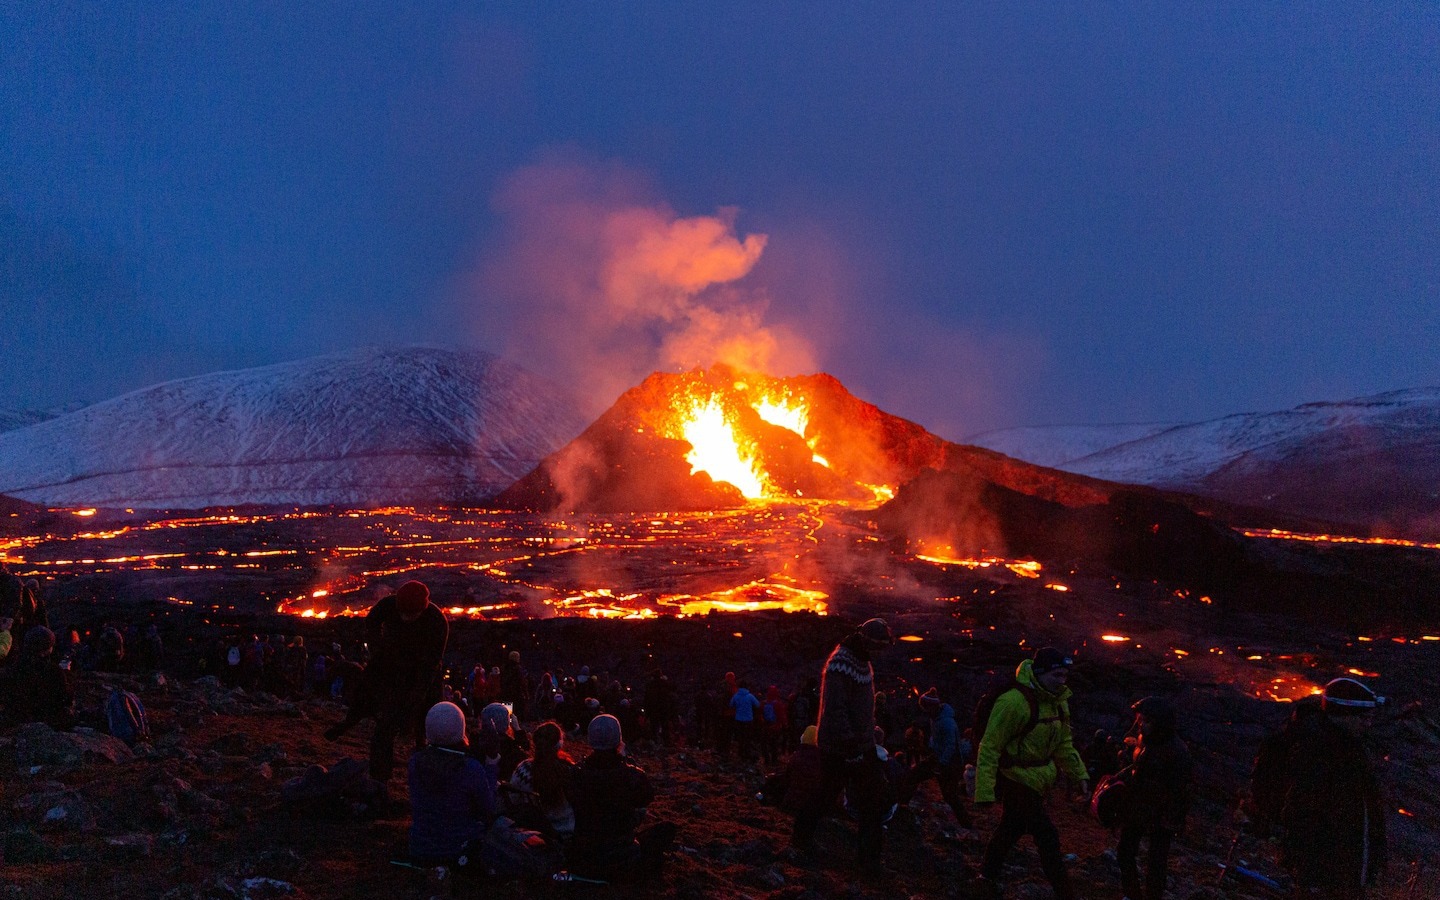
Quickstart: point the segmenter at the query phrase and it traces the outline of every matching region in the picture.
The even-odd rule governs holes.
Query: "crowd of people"
[[[758,799],[794,816],[789,858],[803,865],[817,854],[817,831],[824,817],[839,814],[855,822],[855,867],[867,876],[884,877],[886,823],[932,779],[960,830],[975,827],[975,812],[999,807],[973,886],[976,896],[1003,897],[1005,868],[1018,841],[1029,836],[1056,898],[1075,897],[1046,797],[1063,786],[1089,801],[1103,824],[1116,830],[1120,891],[1128,900],[1161,900],[1166,894],[1170,851],[1188,816],[1194,768],[1171,699],[1147,696],[1133,704],[1134,725],[1122,740],[1099,731],[1081,748],[1070,720],[1072,658],[1048,646],[997,677],[966,721],[935,688],[902,701],[876,690],[876,664],[893,637],[884,620],[869,619],[833,648],[814,676],[789,692],[774,684],[758,689],[734,673],[701,685],[685,705],[669,676],[657,667],[637,687],[587,665],[528,673],[517,650],[493,666],[445,667],[449,623],[423,583],[412,580],[368,611],[364,641],[311,648],[298,636],[249,636],[216,642],[202,666],[230,687],[344,699],[348,712],[325,734],[331,741],[370,720],[368,775],[384,796],[394,774],[396,743],[403,742],[411,815],[410,854],[416,865],[453,865],[463,859],[500,860],[516,846],[581,878],[625,882],[655,875],[677,836],[677,824],[647,818],[655,787],[626,751],[627,739],[662,747],[710,748],[720,758],[771,770]],[[1382,700],[1353,679],[1342,678],[1296,706],[1286,727],[1261,745],[1245,810],[1255,832],[1277,834],[1296,897],[1362,898],[1385,860],[1385,816],[1358,729]],[[58,641],[49,627],[40,586],[0,571],[0,721],[72,724],[76,671],[147,671],[162,666],[166,650],[154,625],[127,628],[111,624]],[[590,751],[576,760],[566,745],[582,738]]]

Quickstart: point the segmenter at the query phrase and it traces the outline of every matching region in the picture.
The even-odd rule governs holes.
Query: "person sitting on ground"
[[[798,747],[791,755],[784,770],[768,776],[758,797],[763,804],[776,806],[793,816],[813,802],[820,790],[823,773],[823,758],[817,746],[818,727],[810,724],[802,733]]]
[[[497,814],[497,780],[493,763],[479,761],[468,755],[465,717],[455,704],[442,702],[431,707],[424,720],[426,746],[411,756],[408,765],[408,780],[412,813],[409,843],[411,862],[423,866],[453,864],[467,842],[482,837]]]
[[[557,722],[547,721],[536,728],[532,737],[533,755],[518,764],[508,780],[510,791],[508,805],[516,822],[523,827],[537,830],[562,841],[568,840],[575,831],[575,814],[566,792],[577,770],[574,761],[564,750],[564,734]]]
[[[62,669],[55,653],[55,635],[46,626],[34,626],[26,632],[17,658],[0,671],[0,721],[9,724],[44,722],[57,729],[68,728],[73,722],[74,695],[67,672]]]
[[[510,709],[502,702],[489,703],[481,712],[479,732],[477,736],[475,755],[488,759],[493,757],[498,759],[498,775],[501,780],[508,780],[518,765],[527,758],[530,743],[523,729],[517,728]]]
[[[645,772],[625,758],[620,722],[613,715],[603,714],[593,717],[586,730],[592,753],[576,768],[569,796],[575,812],[575,830],[568,863],[576,873],[609,881],[631,881],[660,872],[664,854],[672,844],[677,830],[673,823],[664,822],[636,831],[655,792]]]

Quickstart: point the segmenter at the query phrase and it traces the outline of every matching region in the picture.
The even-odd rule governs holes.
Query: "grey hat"
[[[608,714],[602,714],[593,718],[590,722],[587,729],[587,740],[593,750],[614,750],[620,746],[622,739],[621,725],[618,719]]]

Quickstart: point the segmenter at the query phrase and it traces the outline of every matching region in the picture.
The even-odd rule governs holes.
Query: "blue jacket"
[[[734,708],[734,717],[736,722],[746,723],[755,721],[756,714],[760,709],[762,704],[758,698],[746,688],[740,687],[730,701],[730,705]]]
[[[496,774],[487,765],[462,753],[431,746],[416,752],[409,760],[408,779],[412,813],[409,841],[411,859],[421,865],[453,861],[467,841],[482,837],[498,811]]]
[[[947,766],[960,761],[960,733],[953,708],[950,704],[943,704],[932,724],[929,745],[938,765]]]

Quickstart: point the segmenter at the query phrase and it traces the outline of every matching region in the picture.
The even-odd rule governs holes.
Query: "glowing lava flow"
[[[733,485],[748,499],[760,499],[767,494],[766,483],[762,478],[753,455],[742,452],[733,427],[727,420],[725,410],[713,399],[706,403],[695,403],[689,418],[681,424],[680,434],[693,448],[685,457],[692,467],[692,473],[704,472],[716,481],[728,482]]]
[[[806,438],[810,411],[804,400],[785,394],[768,393],[738,381],[728,391],[698,391],[677,401],[671,421],[663,424],[661,431],[690,443],[692,450],[685,456],[693,474],[703,472],[715,481],[732,484],[748,500],[789,497],[788,493],[776,487],[762,465],[753,434],[738,426],[738,419],[749,411],[766,423],[792,432],[807,442],[813,463],[829,468],[829,461],[815,452],[815,438]]]

